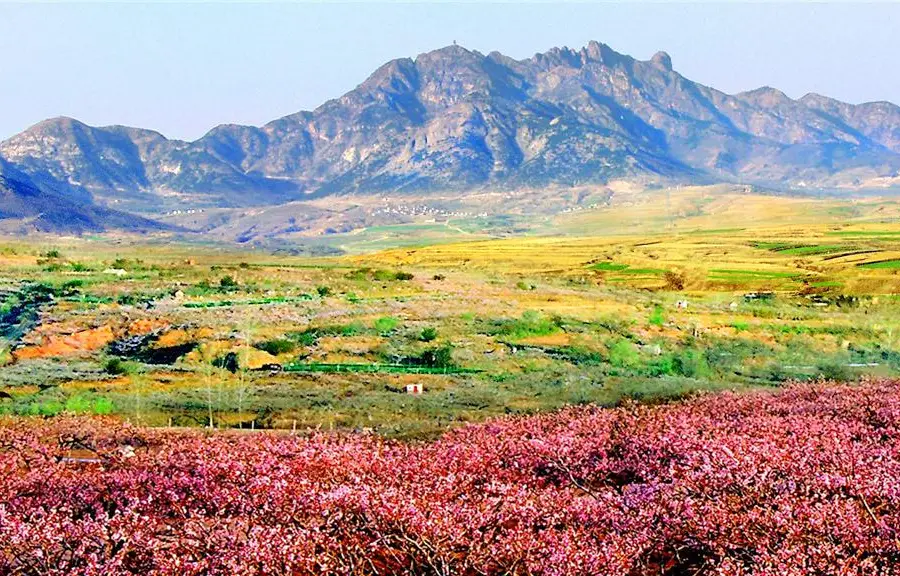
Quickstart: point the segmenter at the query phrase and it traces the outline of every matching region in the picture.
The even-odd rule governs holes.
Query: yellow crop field
[[[799,285],[827,284],[853,294],[890,294],[898,291],[900,276],[892,262],[900,258],[900,209],[895,201],[835,202],[812,199],[730,194],[716,197],[708,187],[685,191],[667,206],[664,193],[644,194],[630,201],[622,200],[602,210],[559,216],[554,224],[562,233],[551,236],[530,236],[396,249],[354,258],[353,262],[398,266],[417,266],[522,275],[556,275],[577,278],[601,276],[607,283],[622,283],[631,287],[664,288],[667,284],[666,272],[682,277],[681,289],[693,291],[740,291],[751,287],[792,291]]]

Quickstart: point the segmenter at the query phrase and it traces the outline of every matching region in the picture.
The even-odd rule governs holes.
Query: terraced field
[[[523,275],[552,275],[570,278],[599,275],[607,282],[625,283],[636,288],[665,289],[673,280],[673,275],[680,276],[682,289],[690,291],[729,291],[766,289],[784,291],[841,287],[848,294],[890,294],[898,292],[900,277],[892,272],[900,267],[900,236],[886,234],[890,229],[837,230],[821,225],[817,227],[787,226],[697,234],[659,234],[650,238],[625,236],[581,238],[538,237],[454,244],[390,251],[378,255],[377,261],[397,266],[426,266],[434,268],[492,271]],[[357,257],[358,262],[371,262],[370,256]]]

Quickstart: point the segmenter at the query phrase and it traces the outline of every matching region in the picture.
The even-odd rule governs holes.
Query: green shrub
[[[238,288],[238,283],[231,275],[226,275],[220,279],[219,283],[219,287],[224,290],[232,290]]]
[[[645,403],[653,403],[657,404],[687,398],[698,392],[705,391],[717,391],[731,387],[728,383],[718,381],[698,380],[689,380],[676,377],[647,379],[633,378],[622,384],[619,392],[623,398],[627,398]]]
[[[611,333],[627,338],[629,337],[631,332],[630,330],[632,323],[631,321],[625,319],[610,317],[604,317],[595,321],[595,325]]]
[[[66,400],[64,410],[69,413],[76,414],[85,414],[91,411],[92,407],[92,402],[88,397],[81,395],[75,395],[70,397]]]
[[[400,356],[389,354],[382,352],[382,356],[389,362],[410,366],[426,367],[431,368],[452,368],[454,365],[452,358],[453,347],[449,343],[441,346],[429,348],[416,355],[404,356]]]
[[[722,370],[737,369],[747,358],[762,357],[770,357],[774,355],[774,351],[763,342],[750,338],[714,338],[707,341],[707,347],[704,354],[709,367],[715,370]]]
[[[755,378],[769,382],[779,384],[789,380],[805,380],[809,378],[811,374],[806,374],[796,369],[790,369],[777,362],[773,362],[764,367],[758,367],[751,370],[750,375]]]
[[[287,339],[274,339],[254,344],[254,347],[270,354],[276,356],[293,352],[296,348],[297,344],[295,341]]]
[[[681,350],[674,355],[673,362],[676,373],[691,378],[702,378],[708,376],[711,371],[707,362],[705,355],[698,350],[693,348],[687,348]]]
[[[327,286],[321,285],[316,287],[316,290],[319,296],[323,298],[329,296],[331,293],[331,288]]]
[[[525,311],[520,319],[497,320],[488,321],[488,326],[483,329],[484,333],[503,336],[513,339],[520,339],[535,336],[542,336],[555,333],[560,330],[562,321],[560,318],[548,318],[534,311]]]
[[[120,295],[116,298],[116,302],[121,305],[134,305],[139,301],[135,295],[129,293],[125,293]]]
[[[436,328],[432,327],[425,327],[421,332],[419,336],[419,340],[426,342],[431,342],[435,340],[438,336],[438,332]]]
[[[359,281],[368,279],[369,276],[372,271],[371,268],[361,268],[352,270],[345,275],[346,279]]]
[[[849,381],[855,379],[855,375],[851,369],[843,364],[833,361],[825,361],[818,366],[817,369],[820,375],[826,379],[838,381]]]
[[[42,402],[36,405],[32,405],[34,409],[32,413],[36,415],[45,416],[56,416],[64,410],[64,405],[59,401],[55,400],[51,400],[46,402]]]
[[[453,365],[452,354],[453,348],[448,344],[443,346],[429,349],[424,351],[419,357],[423,365],[431,367],[449,367]]]
[[[94,401],[92,406],[92,410],[95,415],[107,415],[113,413],[115,409],[113,402],[109,399],[104,397],[97,397]]]
[[[393,271],[378,269],[373,272],[373,278],[377,281],[391,281],[396,279],[396,275]]]
[[[289,337],[297,341],[298,344],[302,346],[311,346],[315,345],[319,337],[319,333],[314,329],[310,329],[300,332],[289,334]]]
[[[564,346],[560,347],[545,348],[544,352],[552,357],[557,358],[576,365],[587,365],[594,366],[604,364],[607,359],[600,352],[579,346]]]
[[[639,365],[640,359],[637,351],[633,343],[625,339],[617,339],[609,348],[609,361],[611,365],[620,368],[634,368]]]
[[[240,361],[237,353],[233,352],[228,352],[227,354],[213,360],[213,366],[227,370],[234,374],[240,369]]]
[[[659,305],[655,305],[650,315],[648,320],[650,325],[659,326],[663,326],[665,322],[664,309]]]
[[[676,374],[676,366],[674,356],[671,354],[665,354],[651,360],[647,368],[647,374],[654,377],[663,376],[670,376]]]
[[[56,292],[59,296],[67,297],[77,295],[80,289],[84,286],[84,282],[81,280],[69,280],[60,285]]]
[[[125,361],[117,357],[114,357],[107,360],[104,366],[104,370],[111,375],[123,375],[131,373],[132,369]]]
[[[373,326],[376,331],[383,335],[387,334],[391,332],[398,326],[400,322],[396,318],[390,317],[382,317],[375,320]]]
[[[292,340],[303,346],[312,346],[316,344],[319,338],[326,336],[352,336],[366,332],[365,326],[359,322],[353,322],[345,325],[331,325],[316,327],[311,327],[301,332],[295,332],[287,334],[287,338]]]
[[[353,336],[361,334],[365,332],[365,326],[360,322],[352,322],[339,328],[339,334],[343,336]]]
[[[406,281],[414,279],[414,275],[410,273],[402,271],[395,271],[379,269],[372,271],[373,280],[384,282],[387,281]]]
[[[215,292],[209,280],[205,279],[199,282],[195,285],[185,290],[185,293],[192,296],[203,296],[208,295]]]

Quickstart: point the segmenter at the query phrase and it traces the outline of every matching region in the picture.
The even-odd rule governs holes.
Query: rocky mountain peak
[[[671,56],[661,51],[643,63],[594,40],[582,48],[556,47],[521,61],[493,51],[488,57],[457,44],[383,64],[355,89],[310,111],[301,111],[261,126],[221,125],[194,142],[169,141],[154,131],[116,126],[95,128],[66,117],[47,120],[0,144],[0,165],[27,176],[36,187],[59,191],[67,197],[144,211],[276,204],[313,195],[448,191],[600,184],[616,179],[715,181],[737,180],[789,187],[793,182],[834,184],[891,175],[900,169],[900,108],[886,103],[851,105],[812,93],[796,101],[775,88],[765,87],[731,96],[673,73]]]
[[[591,40],[581,53],[586,61],[596,62],[610,66],[614,66],[628,57],[617,52],[607,45],[599,42]]]
[[[793,100],[780,90],[769,86],[764,86],[759,88],[743,92],[737,95],[745,99],[764,103],[794,102]]]
[[[807,104],[822,104],[839,103],[840,101],[814,92],[810,92],[798,99],[799,102]]]
[[[409,58],[403,58],[390,61],[380,67],[367,79],[360,85],[361,89],[366,90],[379,89],[394,92],[403,92],[416,89],[418,82],[418,73],[415,62]]]
[[[420,54],[414,59],[417,66],[431,66],[442,63],[468,64],[481,62],[486,57],[476,50],[470,50],[458,44],[452,44],[441,48]]]
[[[651,63],[667,71],[673,71],[672,61],[670,56],[667,52],[663,51],[658,51],[653,55],[651,59]]]

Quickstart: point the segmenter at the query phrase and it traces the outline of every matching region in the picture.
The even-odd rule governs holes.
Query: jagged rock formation
[[[885,101],[854,106],[811,93],[797,101],[770,87],[731,96],[692,81],[677,73],[668,54],[661,52],[642,62],[594,41],[579,51],[559,47],[520,61],[495,52],[485,55],[456,46],[386,63],[354,90],[309,112],[300,112],[258,127],[223,124],[193,143],[167,139],[153,131],[121,127],[94,128],[68,118],[49,119],[0,144],[0,156],[29,177],[38,188],[54,189],[79,202],[92,198],[108,206],[151,211],[188,207],[265,205],[326,194],[443,191],[584,184],[622,178],[705,181],[722,180],[778,185],[836,185],[868,178],[900,176],[900,108]]]

